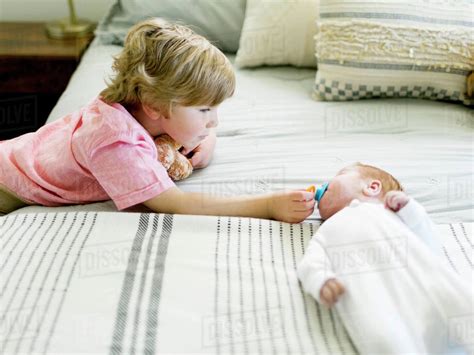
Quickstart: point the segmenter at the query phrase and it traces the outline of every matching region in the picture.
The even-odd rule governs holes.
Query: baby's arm
[[[439,255],[441,255],[442,249],[441,245],[438,239],[435,227],[425,210],[424,207],[415,200],[401,191],[389,191],[385,197],[385,206],[395,212],[402,221],[432,250]]]
[[[330,307],[338,300],[339,296],[343,294],[345,290],[341,283],[335,278],[335,274],[331,269],[330,261],[323,247],[320,242],[321,235],[315,234],[309,243],[304,256],[297,269],[297,275],[305,291],[313,296],[317,301]]]
[[[199,215],[216,215],[249,217],[271,219],[292,223],[299,223],[311,215],[314,209],[315,200],[312,193],[302,190],[289,191],[258,195],[253,195],[229,197],[219,197],[206,194],[190,192],[183,192],[176,187],[172,187],[153,198],[143,203],[148,207],[159,213],[169,213]]]

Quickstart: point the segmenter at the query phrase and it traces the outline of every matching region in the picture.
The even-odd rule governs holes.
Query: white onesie
[[[359,352],[363,354],[444,354],[465,353],[460,345],[474,339],[472,334],[474,330],[472,281],[464,281],[440,259],[441,247],[431,221],[422,206],[411,198],[407,205],[396,214],[379,203],[360,202],[356,200],[323,223],[311,240],[297,271],[304,290],[310,294],[318,301],[321,287],[328,279],[337,277],[347,290],[334,306]],[[466,341],[466,330],[470,335]]]

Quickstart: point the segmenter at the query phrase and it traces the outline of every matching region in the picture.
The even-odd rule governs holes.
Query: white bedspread
[[[341,168],[356,161],[372,164],[386,169],[400,180],[408,192],[424,206],[437,224],[459,221],[473,221],[473,145],[474,111],[460,105],[411,99],[377,100],[338,103],[316,102],[310,97],[315,71],[288,67],[266,67],[256,69],[236,69],[237,87],[235,95],[221,105],[218,143],[213,162],[205,169],[196,172],[188,179],[178,184],[184,190],[223,194],[255,193],[286,188],[302,188],[328,180]],[[120,51],[120,47],[91,45],[69,85],[48,121],[54,120],[88,102],[105,86],[104,78],[111,73],[112,56]],[[91,205],[85,208],[115,210],[113,203]],[[29,207],[26,211],[34,211],[39,209]]]
[[[72,212],[60,213],[18,214],[0,218],[0,285],[1,289],[0,330],[0,353],[95,353],[99,354],[166,353],[281,353],[354,354],[355,349],[335,313],[320,306],[300,288],[294,270],[318,224],[293,225],[256,219],[131,213]],[[472,224],[438,225],[446,257],[442,260],[470,283],[472,279]],[[472,335],[470,317],[460,318],[454,325],[467,331],[462,334]]]

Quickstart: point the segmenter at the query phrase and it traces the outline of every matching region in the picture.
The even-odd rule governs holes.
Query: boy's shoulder
[[[110,104],[104,101],[99,97],[97,97],[84,107],[81,111],[83,125],[90,125],[96,129],[103,126],[111,131],[111,133],[115,131],[119,132],[123,130],[137,129],[141,130],[143,128],[135,119],[121,104],[115,103]]]
[[[148,135],[146,130],[140,124],[121,104],[115,103],[110,104],[97,97],[81,109],[80,113],[81,117],[81,123],[74,133],[77,138],[84,136],[103,136],[111,138],[125,136]]]
[[[80,119],[72,135],[72,145],[84,151],[93,151],[101,147],[120,142],[133,144],[147,142],[149,145],[154,147],[153,139],[148,133],[128,111],[121,105],[116,103],[110,104],[97,97],[79,111]]]

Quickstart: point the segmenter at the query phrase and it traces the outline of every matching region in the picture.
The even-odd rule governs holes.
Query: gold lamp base
[[[96,26],[94,23],[85,20],[79,19],[73,23],[72,23],[70,19],[63,19],[63,20],[51,22],[46,24],[46,30],[47,34],[50,38],[57,39],[71,39],[91,36]]]

